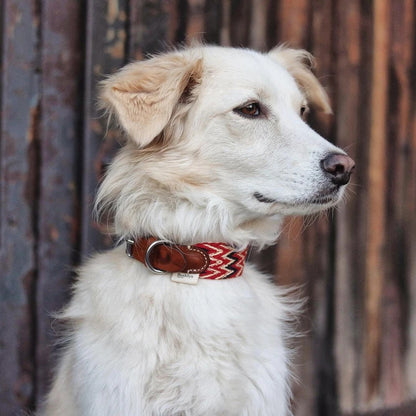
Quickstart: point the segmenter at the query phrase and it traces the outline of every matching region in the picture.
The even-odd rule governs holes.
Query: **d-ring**
[[[151,252],[156,246],[161,245],[167,244],[168,245],[172,245],[172,243],[166,240],[157,240],[155,241],[149,245],[145,254],[145,264],[148,269],[154,273],[159,274],[163,274],[168,273],[168,272],[158,269],[152,266],[150,262],[150,256]]]

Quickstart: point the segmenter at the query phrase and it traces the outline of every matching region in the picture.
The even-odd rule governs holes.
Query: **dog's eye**
[[[309,110],[308,106],[304,105],[302,107],[301,105],[300,111],[300,115],[303,119],[309,112]]]
[[[235,109],[234,111],[243,116],[252,118],[257,117],[261,115],[261,111],[259,103],[255,102],[244,105],[244,106]]]

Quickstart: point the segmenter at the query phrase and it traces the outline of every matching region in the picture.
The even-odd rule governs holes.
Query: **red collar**
[[[184,283],[188,283],[195,284],[199,278],[215,280],[226,279],[238,277],[242,274],[248,250],[247,248],[241,251],[235,251],[235,249],[224,243],[200,243],[193,245],[177,245],[164,240],[158,240],[153,237],[148,238],[142,238],[135,240],[126,240],[126,251],[127,255],[141,262],[146,265],[148,269],[155,273],[161,274],[166,273],[173,273],[172,280]]]

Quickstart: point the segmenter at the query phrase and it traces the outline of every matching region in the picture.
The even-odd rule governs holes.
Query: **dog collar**
[[[150,237],[151,238],[141,238],[136,240],[126,239],[126,254],[130,257],[142,262],[151,272],[159,274],[172,273],[172,280],[183,283],[196,284],[199,278],[204,279],[217,280],[233,278],[241,276],[244,266],[248,251],[248,248],[241,251],[235,251],[235,249],[224,243],[201,243],[193,245],[178,245],[171,242]]]

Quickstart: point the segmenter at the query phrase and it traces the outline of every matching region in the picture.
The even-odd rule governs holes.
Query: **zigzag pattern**
[[[196,246],[205,250],[208,254],[210,259],[210,263],[206,271],[200,274],[200,278],[216,280],[240,277],[243,271],[248,251],[248,248],[242,251],[236,251],[231,247],[223,243],[201,243],[196,245]]]

